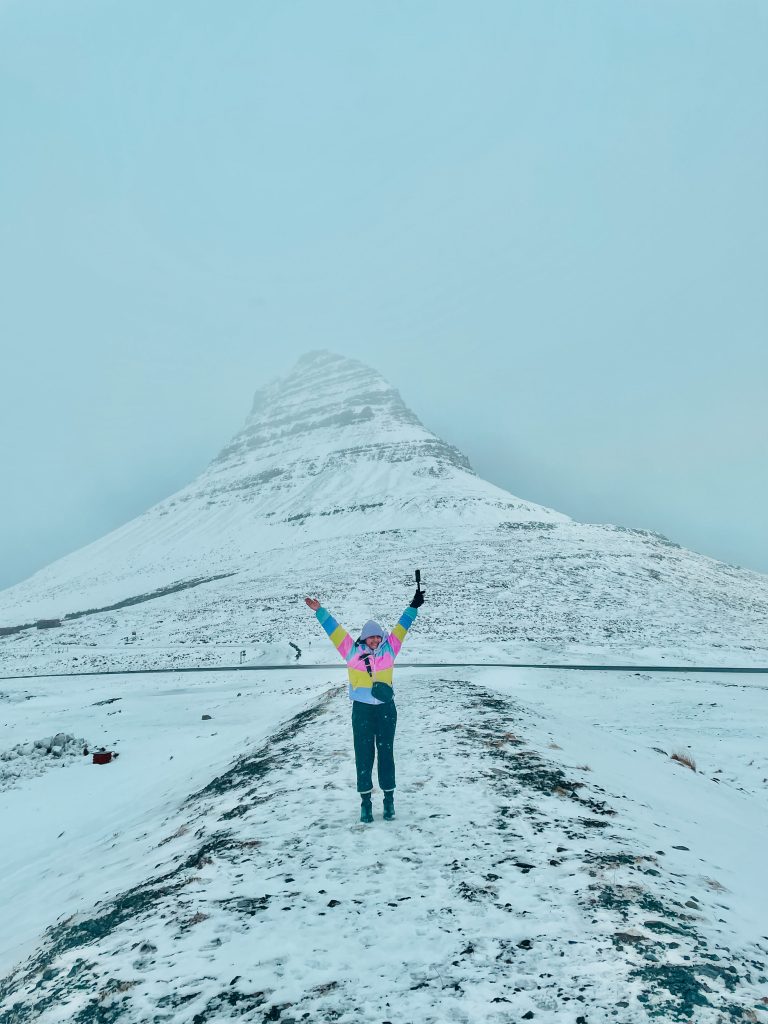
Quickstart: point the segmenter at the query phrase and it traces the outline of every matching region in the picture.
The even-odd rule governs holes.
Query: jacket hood
[[[365,623],[360,632],[357,643],[363,643],[368,637],[375,636],[380,636],[383,640],[387,634],[383,627],[377,622],[373,620],[370,620]]]

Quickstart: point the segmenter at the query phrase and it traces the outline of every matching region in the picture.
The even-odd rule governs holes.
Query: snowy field
[[[768,758],[762,736],[768,705],[767,677],[487,669],[401,669],[398,674],[397,820],[384,824],[377,793],[373,826],[358,824],[348,705],[342,670],[56,678],[0,682],[0,753],[16,749],[0,766],[2,910],[0,917],[0,1023],[75,1022],[362,1021],[383,1024],[540,1020],[571,1024],[657,1020],[706,1024],[741,1020],[768,1021],[768,906],[763,863],[768,827]],[[48,755],[28,745],[61,733],[120,752],[116,763],[95,767],[89,757]],[[694,759],[696,772],[669,757],[675,752]]]

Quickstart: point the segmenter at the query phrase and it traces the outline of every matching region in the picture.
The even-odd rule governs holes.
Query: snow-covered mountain
[[[716,562],[647,531],[578,523],[553,510],[516,497],[477,476],[463,454],[426,429],[377,369],[325,351],[305,355],[288,375],[259,390],[244,427],[194,482],[122,527],[0,594],[0,659],[13,670],[99,666],[232,662],[231,645],[275,658],[293,640],[314,658],[332,658],[300,598],[314,592],[351,628],[370,615],[394,621],[411,594],[414,567],[422,568],[430,605],[420,624],[419,656],[584,660],[595,657],[611,661],[696,660],[716,664],[764,662],[768,648],[768,577]],[[62,625],[39,629],[40,620],[59,620]]]

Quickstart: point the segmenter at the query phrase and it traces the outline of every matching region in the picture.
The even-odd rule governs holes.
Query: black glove
[[[421,607],[424,602],[424,593],[421,589],[417,588],[416,592],[410,604],[410,607],[417,608]]]

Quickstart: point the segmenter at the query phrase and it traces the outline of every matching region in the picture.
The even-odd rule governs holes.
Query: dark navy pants
[[[375,705],[353,700],[352,713],[353,734],[357,776],[357,790],[361,793],[372,792],[372,770],[376,756],[379,788],[386,791],[395,789],[395,769],[393,748],[397,717],[397,713],[394,701]]]

